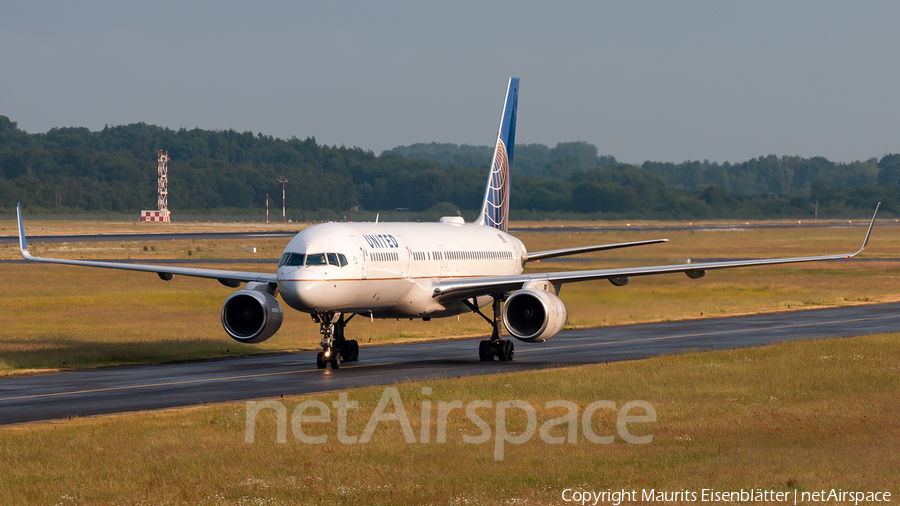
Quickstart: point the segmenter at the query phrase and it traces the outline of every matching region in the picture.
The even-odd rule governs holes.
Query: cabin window
[[[306,266],[310,266],[327,265],[326,256],[325,254],[311,254],[307,256]]]

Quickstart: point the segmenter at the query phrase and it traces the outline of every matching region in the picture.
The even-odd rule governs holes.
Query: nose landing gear
[[[359,348],[357,340],[346,340],[344,336],[344,329],[347,323],[356,315],[355,313],[345,320],[343,313],[335,312],[328,312],[324,313],[315,313],[311,316],[315,322],[320,324],[320,332],[323,336],[320,345],[324,350],[318,353],[316,362],[319,369],[325,369],[329,363],[333,369],[339,369],[342,361],[357,361],[359,356]]]

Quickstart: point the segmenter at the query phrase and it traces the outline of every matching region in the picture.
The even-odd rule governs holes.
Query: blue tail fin
[[[510,186],[509,172],[513,161],[519,78],[512,77],[509,81],[508,89],[502,115],[491,168],[485,192],[479,224],[491,226],[505,232],[508,231]]]

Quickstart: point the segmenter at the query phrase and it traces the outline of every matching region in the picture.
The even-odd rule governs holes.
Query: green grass
[[[422,381],[397,385],[416,436],[424,401],[524,400],[536,407],[539,424],[563,412],[543,409],[545,402],[560,399],[574,402],[580,411],[596,400],[612,400],[618,408],[630,400],[646,400],[657,410],[657,422],[634,427],[635,434],[654,436],[650,444],[632,445],[617,437],[612,445],[587,442],[579,426],[577,442],[551,446],[536,436],[522,445],[507,444],[503,461],[493,459],[493,440],[480,444],[462,443],[462,434],[478,435],[479,431],[463,413],[451,412],[446,443],[406,443],[397,422],[382,422],[369,444],[341,444],[336,441],[336,423],[318,424],[307,432],[329,436],[324,445],[301,444],[289,431],[286,443],[276,443],[276,419],[271,409],[258,415],[255,443],[245,443],[246,403],[235,403],[0,428],[0,504],[559,504],[563,488],[590,489],[732,490],[754,488],[809,491],[833,488],[900,492],[900,421],[897,417],[900,385],[900,333],[852,338],[791,342],[766,347],[679,355],[630,362],[466,378]],[[347,433],[360,435],[385,387],[370,387],[347,392],[361,406],[350,413]],[[615,434],[613,413],[602,410],[593,421],[597,433]],[[291,411],[303,400],[337,401],[337,392],[279,400]],[[509,417],[507,425],[513,433],[524,425],[522,417]],[[432,407],[432,434],[438,423]],[[433,388],[430,396],[422,395],[422,387]],[[493,417],[485,417],[495,435]]]

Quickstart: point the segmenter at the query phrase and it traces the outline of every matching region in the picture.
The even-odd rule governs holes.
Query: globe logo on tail
[[[507,151],[502,139],[498,139],[494,158],[492,163],[487,196],[483,212],[485,219],[485,224],[505,232],[508,228],[509,190],[509,164]]]

